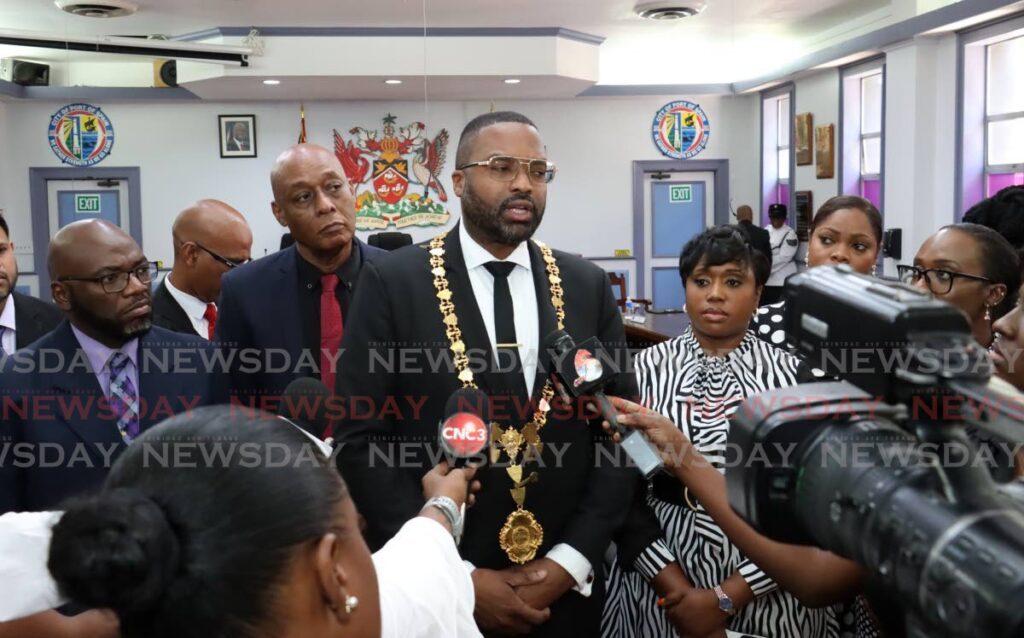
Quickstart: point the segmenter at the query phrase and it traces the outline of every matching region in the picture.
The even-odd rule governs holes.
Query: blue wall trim
[[[593,85],[580,93],[579,97],[641,96],[652,96],[663,95],[667,96],[680,95],[720,95],[733,93],[732,85],[724,83],[716,84],[671,84],[649,85]]]
[[[28,99],[97,100],[199,100],[198,96],[183,87],[158,88],[154,87],[71,87],[25,87],[21,97]]]
[[[191,41],[207,39],[214,37],[246,37],[252,29],[256,29],[263,37],[424,37],[424,29],[417,27],[266,27],[252,27],[222,26],[182,35],[173,39],[181,41]],[[425,30],[427,37],[558,37],[598,45],[604,42],[606,38],[560,27],[504,28],[472,27],[466,28],[446,27],[429,27]]]

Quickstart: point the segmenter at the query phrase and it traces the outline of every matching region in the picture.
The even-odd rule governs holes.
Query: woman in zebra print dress
[[[602,620],[602,635],[608,638],[690,636],[721,636],[725,628],[742,634],[778,638],[814,638],[840,635],[833,608],[808,609],[739,551],[737,544],[758,549],[775,574],[785,573],[787,583],[798,583],[817,605],[845,599],[858,589],[860,570],[849,562],[815,548],[796,548],[761,537],[731,512],[725,499],[724,468],[729,419],[745,398],[810,378],[810,371],[795,357],[757,338],[746,328],[767,275],[768,265],[733,227],[715,227],[688,242],[679,261],[692,325],[682,336],[640,352],[635,366],[647,422],[662,427],[644,430],[662,454],[676,478],[660,475],[654,479],[647,503],[660,523],[664,538],[655,541],[630,565],[612,564],[608,577],[607,599]],[[679,567],[689,582],[660,598],[654,587],[666,591],[659,579]],[[635,404],[615,399],[624,426],[644,427],[631,412],[641,409]],[[735,616],[721,610],[719,588],[732,601]]]

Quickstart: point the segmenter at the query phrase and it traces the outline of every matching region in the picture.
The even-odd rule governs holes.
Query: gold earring
[[[359,601],[357,597],[353,595],[348,595],[345,599],[344,609],[347,614],[351,614],[357,607],[359,603]]]

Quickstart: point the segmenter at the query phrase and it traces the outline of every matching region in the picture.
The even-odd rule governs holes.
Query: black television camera
[[[965,318],[958,310],[904,285],[859,275],[846,267],[812,269],[786,281],[786,336],[810,364],[845,380],[780,389],[748,399],[734,416],[728,441],[745,462],[726,469],[729,504],[762,534],[783,542],[817,545],[862,564],[866,569],[869,589],[898,604],[906,619],[906,634],[913,637],[1024,636],[1024,483],[995,481],[994,468],[1007,475],[1017,443],[1024,441],[1024,413],[1020,400],[988,389],[991,366],[985,352],[973,341]]]

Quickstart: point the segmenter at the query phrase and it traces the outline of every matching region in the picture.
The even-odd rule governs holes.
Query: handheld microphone
[[[451,395],[447,401],[443,417],[439,423],[438,439],[444,453],[453,459],[453,468],[464,467],[469,460],[480,457],[489,444],[490,438],[489,413],[489,400],[486,394],[479,389],[469,388],[460,388]]]
[[[576,398],[590,396],[595,398],[603,417],[622,438],[621,446],[643,475],[648,479],[663,468],[663,462],[656,450],[641,432],[629,430],[618,423],[617,415],[603,389],[615,376],[615,372],[602,366],[601,359],[609,360],[607,352],[596,337],[592,337],[577,345],[571,336],[563,330],[556,330],[547,337],[546,346],[554,364],[552,371],[567,392]]]
[[[319,439],[324,439],[328,438],[331,419],[328,413],[328,399],[332,394],[323,383],[316,379],[307,377],[294,379],[286,388],[282,396],[282,400],[278,408],[278,415],[292,422],[305,431]]]

